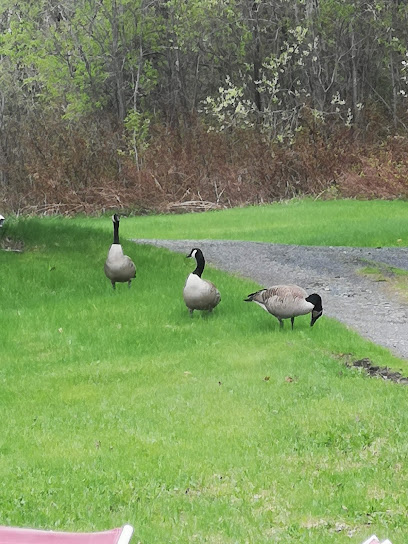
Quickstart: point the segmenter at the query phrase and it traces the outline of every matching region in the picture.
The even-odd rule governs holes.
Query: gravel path
[[[324,314],[333,317],[354,329],[362,336],[387,348],[399,357],[408,359],[408,302],[399,299],[390,289],[387,282],[374,281],[358,274],[357,270],[372,263],[380,263],[408,270],[408,248],[365,248],[296,246],[253,242],[202,240],[134,240],[134,242],[154,245],[186,254],[194,247],[201,247],[207,262],[222,270],[252,279],[264,287],[282,283],[296,283],[311,293],[318,292],[323,297]]]

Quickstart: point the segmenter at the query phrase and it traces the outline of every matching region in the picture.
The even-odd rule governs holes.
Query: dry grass
[[[62,133],[60,123],[39,124],[23,135],[26,156],[23,161],[14,160],[13,166],[0,165],[7,174],[7,182],[0,188],[1,209],[21,214],[57,214],[98,213],[113,209],[170,212],[200,211],[276,201],[302,195],[313,195],[322,198],[344,197],[392,199],[408,197],[408,154],[407,137],[392,137],[381,143],[359,141],[351,131],[338,130],[329,135],[310,130],[300,133],[293,145],[272,143],[255,131],[237,131],[226,134],[210,132],[197,121],[181,131],[155,125],[151,131],[149,146],[139,166],[127,154],[123,135],[118,127],[108,121],[104,123],[90,119],[88,127],[71,127]]]

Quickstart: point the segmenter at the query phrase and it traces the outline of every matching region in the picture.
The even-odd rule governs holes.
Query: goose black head
[[[3,227],[3,224],[5,220],[5,217],[4,216],[0,214],[0,228]]]
[[[310,324],[311,328],[317,320],[319,318],[320,318],[323,313],[322,300],[319,294],[314,293],[310,295],[304,299],[314,305],[314,307],[312,311],[312,315]]]
[[[115,225],[115,223],[119,223],[120,220],[119,215],[115,213],[115,214],[112,215],[112,221]]]
[[[193,248],[190,252],[186,257],[189,258],[196,258],[197,254],[199,256],[201,255],[203,258],[203,254],[201,250],[202,249],[197,248]]]
[[[190,253],[185,257],[190,258],[195,258],[197,264],[196,269],[191,273],[198,275],[200,278],[204,269],[205,263],[205,261],[204,256],[200,248],[193,248]]]

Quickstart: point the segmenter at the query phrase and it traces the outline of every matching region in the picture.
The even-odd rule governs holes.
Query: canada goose
[[[3,227],[3,224],[5,220],[5,217],[4,216],[0,214],[0,228]]]
[[[313,326],[316,321],[323,313],[321,296],[315,293],[308,296],[306,292],[301,288],[295,285],[276,285],[267,289],[263,289],[249,295],[245,300],[248,302],[253,301],[278,319],[280,323],[280,328],[283,328],[283,319],[291,318],[292,330],[294,323],[294,317],[304,315],[311,312],[311,319],[310,326]]]
[[[198,248],[193,248],[187,258],[192,258],[193,256],[196,260],[196,269],[187,277],[183,291],[184,301],[192,317],[194,310],[207,310],[211,312],[216,305],[220,302],[221,298],[220,293],[212,282],[201,278],[205,265],[205,260],[202,251]]]
[[[131,281],[136,275],[136,267],[132,260],[126,255],[124,255],[122,247],[119,241],[119,216],[115,213],[112,217],[114,232],[113,244],[110,247],[104,267],[105,274],[111,282],[114,290],[115,288],[115,282],[128,282],[128,286],[130,287]]]

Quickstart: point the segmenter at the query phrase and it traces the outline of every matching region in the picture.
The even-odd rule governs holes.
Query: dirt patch
[[[387,367],[381,367],[374,364],[369,358],[365,358],[357,360],[351,360],[351,355],[347,355],[344,364],[349,368],[357,368],[361,369],[370,376],[373,377],[379,378],[401,384],[408,385],[408,377],[403,376],[400,372],[391,369]]]

